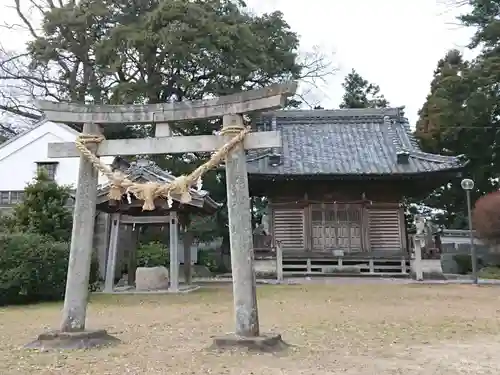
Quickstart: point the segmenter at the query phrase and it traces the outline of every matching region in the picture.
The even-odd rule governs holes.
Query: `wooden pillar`
[[[107,262],[106,269],[106,274],[105,281],[104,292],[110,293],[113,292],[115,275],[116,270],[116,266],[118,251],[119,236],[120,224],[120,213],[116,213],[111,215],[111,225],[109,246]]]
[[[99,274],[99,277],[104,280],[106,273],[106,266],[110,237],[111,215],[107,213],[101,212],[101,218],[104,222],[101,228],[103,231],[101,234],[103,239],[102,244],[98,249]]]
[[[178,215],[179,226],[182,232],[183,232],[182,237],[183,248],[184,260],[183,270],[184,276],[184,282],[188,285],[192,284],[192,265],[191,248],[194,238],[194,234],[188,230],[191,222],[190,214],[186,213],[183,213]]]
[[[281,241],[277,240],[276,241],[276,256],[277,276],[277,281],[281,283],[284,279],[283,270],[283,256],[282,252]]]
[[[135,285],[136,278],[137,260],[137,252],[140,242],[140,234],[143,226],[136,226],[133,231],[133,235],[134,243],[130,250],[127,269],[128,269],[128,285],[131,286]]]
[[[247,158],[242,144],[236,146],[226,159],[227,204],[228,208],[232,277],[235,321],[235,334],[244,337],[254,337],[259,336],[259,324],[256,291],[256,283],[253,262],[253,245],[250,203],[247,170],[246,166]],[[223,120],[223,129],[244,129],[243,119],[241,115],[224,115]]]
[[[415,277],[417,281],[423,281],[422,256],[422,244],[425,243],[425,229],[426,227],[424,218],[418,215],[415,219],[416,233],[413,238],[414,244],[414,251],[413,270],[415,273]]]
[[[423,242],[419,234],[414,235],[414,267],[415,277],[417,281],[423,281],[422,257],[422,242]]]
[[[191,285],[192,283],[193,274],[192,270],[193,270],[192,264],[191,249],[194,237],[193,233],[188,230],[188,227],[184,227],[183,240],[184,262],[184,280],[187,285]]]
[[[352,205],[348,204],[344,207],[346,207],[346,214],[347,224],[348,242],[348,252],[351,253],[352,251],[352,220],[356,220],[356,215],[351,215],[351,206]]]
[[[370,252],[371,250],[371,242],[369,232],[370,234],[370,211],[368,207],[364,206],[363,205],[362,212],[362,226],[361,231],[363,247],[363,251],[366,252]]]
[[[169,224],[170,231],[170,273],[169,277],[170,285],[169,290],[172,292],[179,292],[179,270],[178,247],[178,220],[176,211],[170,211],[170,226]]]
[[[76,332],[85,330],[85,324],[88,299],[89,279],[92,253],[97,194],[98,174],[91,162],[82,156],[80,160],[72,231],[65,296],[60,329],[64,332]],[[101,134],[101,128],[96,124],[83,124],[83,134]],[[98,145],[93,145],[88,147],[96,151]]]
[[[171,128],[170,127],[168,123],[161,123],[155,125],[155,137],[168,137],[172,136]]]

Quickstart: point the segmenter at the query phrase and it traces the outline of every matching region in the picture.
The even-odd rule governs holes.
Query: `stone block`
[[[347,266],[328,266],[322,267],[322,272],[325,273],[329,274],[342,273],[354,273],[356,274],[361,273],[362,267],[365,265],[351,265]]]
[[[136,273],[136,290],[140,291],[157,290],[168,289],[169,285],[169,273],[167,268],[161,266],[159,267],[141,267],[137,268]]]

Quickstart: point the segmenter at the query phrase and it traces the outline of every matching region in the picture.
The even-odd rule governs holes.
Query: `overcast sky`
[[[413,126],[417,116],[417,112],[425,100],[437,61],[451,48],[457,48],[466,52],[466,56],[471,56],[466,47],[472,31],[457,26],[455,18],[460,10],[443,4],[444,0],[310,0],[306,1],[280,0],[247,0],[247,4],[256,12],[269,12],[275,10],[281,10],[294,31],[298,32],[301,38],[301,48],[307,52],[316,47],[331,58],[338,71],[325,84],[321,84],[310,97],[311,102],[319,101],[324,108],[337,108],[342,94],[341,82],[344,76],[353,68],[370,81],[379,85],[382,92],[393,106],[406,106],[406,112]],[[8,31],[0,28],[0,42],[6,47],[12,49],[21,49],[28,36],[18,31]],[[15,13],[4,5],[11,0],[0,0],[0,19],[2,23],[15,21]]]

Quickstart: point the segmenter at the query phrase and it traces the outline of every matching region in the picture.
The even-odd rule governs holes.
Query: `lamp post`
[[[471,251],[470,249],[473,278],[473,283],[478,285],[477,264],[477,260],[475,248],[473,232],[472,223],[472,216],[471,197],[470,195],[471,191],[474,187],[474,181],[470,179],[463,179],[461,182],[461,188],[465,191],[467,200],[467,206],[469,227],[470,245]]]

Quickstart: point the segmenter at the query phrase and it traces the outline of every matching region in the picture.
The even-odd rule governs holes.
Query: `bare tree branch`
[[[24,24],[25,26],[29,31],[33,38],[37,39],[38,37],[37,32],[36,34],[35,29],[31,23],[28,19],[24,14],[21,8],[21,0],[14,0],[15,2],[15,6],[17,14],[20,19]]]
[[[8,106],[0,104],[0,111],[5,111],[10,113],[16,115],[24,117],[35,120],[40,120],[41,116],[39,115],[34,114],[28,111],[23,111],[11,106]]]

